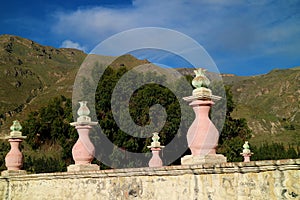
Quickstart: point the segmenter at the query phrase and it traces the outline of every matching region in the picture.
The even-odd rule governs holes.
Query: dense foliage
[[[0,171],[4,170],[6,169],[5,164],[5,157],[10,148],[8,147],[10,146],[8,142],[3,140],[1,140],[0,143],[0,149],[1,147],[0,156]]]
[[[243,149],[242,147],[245,141],[251,138],[251,131],[249,128],[245,119],[236,119],[232,118],[231,113],[234,109],[235,105],[233,101],[231,92],[230,87],[226,87],[227,108],[225,122],[219,140],[218,153],[220,153],[226,156],[228,161],[242,161],[242,157],[240,155]]]
[[[64,171],[67,165],[71,164],[72,160],[72,148],[78,138],[76,131],[69,123],[73,121],[71,100],[62,96],[50,100],[48,105],[34,112],[30,113],[27,120],[22,123],[23,129],[23,135],[27,136],[26,142],[30,147],[31,151],[24,149],[30,152],[30,154],[25,154],[25,160],[24,168],[32,172],[45,172]]]
[[[176,96],[167,88],[162,85],[166,80],[165,76],[149,72],[145,73],[131,72],[128,75],[125,67],[124,67],[117,70],[107,69],[99,82],[95,96],[96,104],[97,117],[103,132],[113,144],[127,152],[149,152],[148,146],[151,142],[151,133],[155,132],[159,132],[160,138],[160,142],[166,146],[175,137],[183,137],[183,132],[178,131],[181,121],[181,115],[180,104]],[[141,160],[136,160],[125,153],[120,151],[116,148],[111,148],[111,150],[101,154],[110,154],[109,158],[113,161],[113,166],[118,166],[121,162],[129,167],[140,166],[144,166],[148,163],[141,163]],[[115,89],[119,79],[125,75],[126,80],[123,83],[119,92],[124,94],[118,96],[113,99],[112,94]],[[126,105],[126,94],[130,94],[130,91],[141,82],[153,82],[142,86],[135,90],[130,97],[129,105]],[[180,150],[179,145],[186,147],[186,141],[184,144],[175,144],[171,152],[166,148],[164,151],[165,158],[170,154]],[[182,120],[181,130],[187,130],[190,124],[191,120]],[[149,108],[158,104],[162,107],[152,110]],[[117,111],[117,118],[113,116],[112,107]],[[126,116],[126,106],[128,106],[130,116]],[[182,86],[180,81],[176,83],[176,87]],[[163,110],[165,108],[166,118],[162,117],[164,115]],[[138,137],[144,134],[147,138]],[[101,148],[96,152],[101,153]],[[189,117],[192,118],[192,111]],[[119,128],[121,123],[123,128]],[[97,155],[101,157],[106,155]],[[162,127],[161,130],[157,127]]]
[[[264,143],[258,147],[254,146],[251,148],[254,153],[251,158],[253,160],[274,160],[290,158],[291,159],[300,158],[300,145],[297,146],[297,150],[293,147],[289,145],[288,149],[287,147],[286,149],[283,144],[279,143],[275,143],[267,144],[269,143]]]

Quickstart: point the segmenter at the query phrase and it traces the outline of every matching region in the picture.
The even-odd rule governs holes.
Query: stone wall
[[[255,200],[264,199],[268,200],[279,199],[300,199],[300,159],[289,160],[267,161],[259,161],[247,163],[226,163],[215,165],[171,166],[159,168],[143,168],[102,170],[90,172],[73,172],[22,175],[5,177],[0,177],[0,194],[3,199],[25,200],[57,199],[72,199],[76,200],[91,199],[111,200],[122,199],[173,200],[204,200],[208,199],[217,200],[228,200],[232,199],[241,200]]]

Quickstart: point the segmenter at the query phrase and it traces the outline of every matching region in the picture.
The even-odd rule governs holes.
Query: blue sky
[[[60,0],[43,0],[23,1],[11,0],[1,4],[0,11],[0,34],[9,34],[16,35],[30,39],[44,45],[58,47],[74,47],[89,52],[100,42],[117,33],[134,28],[151,27],[161,27],[176,30],[194,39],[205,48],[217,65],[221,73],[233,73],[239,75],[252,75],[266,73],[275,68],[288,68],[300,65],[300,0],[294,0],[283,1],[279,0],[203,0],[85,0],[64,1]]]

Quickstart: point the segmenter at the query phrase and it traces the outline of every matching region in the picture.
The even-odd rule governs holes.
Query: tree
[[[243,148],[242,148],[244,141],[250,139],[251,135],[251,131],[248,126],[247,123],[246,119],[240,118],[242,119],[236,119],[232,118],[231,113],[234,110],[235,106],[230,88],[231,87],[225,87],[227,103],[227,108],[225,121],[222,132],[221,132],[219,140],[219,145],[217,151],[219,153],[224,154],[227,158],[228,161],[242,161],[242,158],[240,154],[242,152]]]
[[[288,159],[293,159],[298,158],[300,157],[299,150],[299,144],[296,148],[298,149],[298,154],[297,152],[293,146],[289,145],[289,147],[287,148],[281,143],[274,143],[274,142],[270,144],[266,142],[262,144],[259,147],[255,146],[252,147],[252,152],[254,153],[252,157],[252,160],[269,160]]]
[[[151,141],[151,132],[159,131],[161,139],[160,140],[162,144],[168,144],[174,137],[177,133],[178,127],[180,123],[180,105],[175,95],[167,88],[158,83],[166,82],[166,77],[158,75],[155,73],[140,73],[132,71],[128,73],[124,67],[116,70],[108,69],[100,79],[96,93],[96,110],[98,119],[102,130],[111,142],[120,148],[132,152],[150,152],[146,145],[150,145]],[[125,159],[123,153],[112,147],[109,158],[117,165],[119,159]],[[129,105],[127,105],[126,95],[131,93],[132,88],[133,88],[141,82],[153,82],[155,83],[145,84],[134,91],[129,100]],[[123,81],[121,87],[116,85],[122,76]],[[143,133],[150,136],[147,138],[142,138],[138,136]],[[118,94],[113,100],[112,95],[113,91]],[[112,107],[116,110],[116,116],[113,116]],[[130,116],[129,117],[125,111],[128,106]],[[164,112],[162,108],[165,110],[166,118],[162,117]],[[133,163],[129,161],[128,166],[133,166]],[[157,127],[162,127],[162,130],[156,130]],[[124,128],[121,130],[119,126],[121,124]],[[152,106],[159,109],[150,109]],[[157,103],[162,107],[156,107]],[[136,126],[140,127],[137,132]],[[135,164],[139,163],[138,159],[135,163]],[[129,132],[123,132],[124,129]],[[154,118],[151,118],[151,113]]]
[[[6,169],[5,162],[5,158],[10,149],[10,145],[8,141],[1,140],[0,143],[0,149],[1,147],[0,156],[0,171],[2,171]]]
[[[48,105],[39,109],[38,111],[31,112],[26,120],[22,124],[23,128],[22,133],[28,137],[25,141],[31,148],[32,153],[36,156],[29,156],[27,162],[32,161],[31,165],[26,164],[24,167],[28,167],[29,171],[35,172],[49,172],[55,170],[53,169],[60,171],[65,170],[67,165],[71,164],[72,160],[72,148],[76,141],[78,137],[76,130],[68,124],[73,121],[72,112],[72,107],[71,100],[63,96],[59,96],[50,100]],[[53,155],[46,155],[42,158],[40,157],[38,152],[42,150],[44,146],[54,147],[60,152]],[[44,160],[46,164],[40,167],[38,163],[42,163]],[[57,166],[57,168],[51,168],[52,165]],[[58,158],[57,155],[61,155]],[[44,166],[44,171],[42,169]],[[64,168],[62,166],[63,164]]]

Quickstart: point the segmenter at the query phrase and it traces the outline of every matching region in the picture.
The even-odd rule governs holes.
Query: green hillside
[[[49,99],[62,95],[68,98],[72,98],[73,85],[78,69],[88,54],[76,49],[61,48],[57,49],[52,47],[39,45],[33,41],[16,36],[8,35],[0,35],[0,78],[1,82],[0,87],[0,136],[9,132],[9,127],[13,119],[21,119],[27,116],[29,112],[34,111],[48,103]],[[135,66],[150,63],[146,60],[139,60],[130,55],[125,55],[117,58],[106,56],[94,56],[101,57],[102,60],[114,61],[111,65],[112,68],[117,69],[121,67],[132,68]]]
[[[3,134],[3,129],[7,128],[6,124],[11,122],[11,118],[20,118],[28,112],[36,109],[47,102],[51,96],[59,94],[64,94],[67,96],[71,96],[72,89],[71,85],[77,70],[86,55],[83,52],[75,49],[57,49],[50,47],[40,45],[32,41],[15,36],[7,35],[0,35],[0,77],[1,81],[0,90],[0,113],[1,131]]]
[[[27,117],[28,113],[48,104],[49,99],[62,95],[68,98],[72,97],[73,86],[76,74],[81,64],[87,55],[83,52],[75,49],[57,48],[40,45],[30,40],[15,36],[7,35],[0,35],[0,117],[0,135],[7,134],[9,131],[8,127],[13,119],[23,119]],[[233,117],[240,118],[245,118],[253,132],[251,143],[256,144],[266,140],[295,144],[300,142],[299,134],[300,130],[300,116],[299,112],[300,104],[300,67],[290,68],[292,69],[278,70],[274,70],[267,74],[249,77],[245,76],[223,75],[224,84],[231,85],[234,100],[236,104],[236,108],[233,113]],[[114,69],[125,67],[129,69],[139,65],[146,64],[146,66],[153,67],[153,65],[146,60],[139,60],[130,55],[125,55],[116,59],[110,66]],[[178,69],[178,71],[185,75],[193,75],[193,69]],[[93,55],[96,58],[100,58],[109,61],[114,60],[115,57]],[[209,72],[208,76],[212,77],[215,75]]]
[[[270,141],[287,143],[292,144],[300,144],[300,74],[300,70],[299,66],[294,68],[281,70],[273,70],[267,74],[263,75],[241,78],[237,77],[235,81],[231,80],[235,77],[224,77],[224,81],[232,85],[232,90],[235,102],[237,106],[233,114],[234,117],[247,119],[249,127],[253,130],[254,137],[251,139],[253,143],[259,143],[263,141]]]

